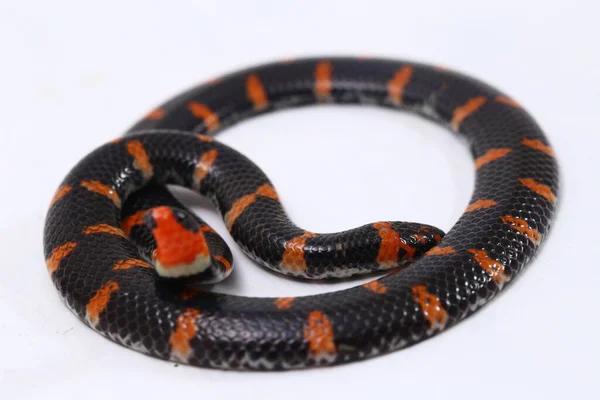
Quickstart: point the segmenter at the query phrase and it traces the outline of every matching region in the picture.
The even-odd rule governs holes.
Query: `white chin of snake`
[[[171,278],[186,277],[204,272],[211,264],[211,256],[197,255],[191,263],[183,263],[167,266],[162,265],[158,260],[155,260],[155,268],[160,277]]]

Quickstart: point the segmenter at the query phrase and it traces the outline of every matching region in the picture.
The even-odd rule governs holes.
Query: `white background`
[[[224,399],[390,398],[499,399],[597,398],[599,300],[598,183],[600,73],[598,11],[594,1],[350,1],[91,1],[1,1],[0,8],[0,165],[2,188],[0,223],[2,262],[0,266],[0,397],[5,398],[181,398]],[[518,281],[481,312],[440,336],[408,349],[371,360],[338,367],[282,373],[239,373],[190,368],[150,358],[111,343],[81,324],[60,301],[46,273],[42,251],[42,228],[47,205],[60,181],[77,160],[97,146],[119,135],[150,108],[189,86],[240,67],[288,57],[331,54],[374,55],[431,62],[462,70],[501,88],[526,106],[546,131],[559,157],[562,176],[561,206],[553,230],[539,256]],[[373,108],[332,106],[286,111],[248,121],[224,132],[219,139],[248,155],[270,175],[294,221],[312,231],[336,231],[379,220],[414,220],[449,229],[467,204],[473,185],[473,167],[467,148],[445,130],[415,116]],[[234,277],[215,288],[222,292],[259,296],[321,293],[364,282],[331,285],[295,283],[266,272],[246,258],[231,241],[214,209],[188,195],[186,199],[233,245],[237,265]]]

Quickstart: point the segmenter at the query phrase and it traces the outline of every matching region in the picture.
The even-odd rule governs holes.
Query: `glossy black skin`
[[[51,276],[66,304],[85,322],[85,306],[96,291],[109,279],[120,283],[94,329],[111,339],[158,358],[172,359],[169,339],[176,326],[177,317],[187,308],[199,309],[201,315],[196,322],[198,331],[190,343],[194,351],[187,363],[214,368],[275,370],[344,363],[378,355],[414,344],[456,324],[489,301],[515,278],[539,247],[500,219],[507,214],[525,220],[543,236],[547,234],[556,205],[518,182],[529,177],[546,185],[557,195],[558,171],[554,157],[521,144],[523,137],[548,143],[541,129],[523,109],[491,100],[461,123],[458,133],[467,139],[474,157],[479,157],[494,148],[510,148],[512,153],[478,169],[472,201],[491,198],[499,205],[464,214],[438,246],[454,248],[454,254],[423,257],[406,268],[379,280],[388,290],[382,295],[361,287],[321,295],[296,298],[289,309],[279,310],[271,298],[251,298],[203,292],[183,301],[178,290],[161,284],[153,270],[140,268],[113,272],[110,266],[123,257],[140,257],[139,250],[131,241],[112,235],[81,236],[82,227],[102,223],[118,226],[122,215],[110,200],[77,186],[48,211],[44,240],[46,258],[56,246],[72,240],[79,244]],[[279,108],[320,102],[314,94],[314,68],[323,58],[260,66],[226,76],[214,84],[199,86],[162,105],[165,115],[160,121],[145,119],[132,128],[127,136],[148,132],[164,132],[139,136],[155,168],[154,188],[146,189],[143,200],[133,191],[145,183],[121,143],[109,144],[93,153],[76,166],[63,183],[74,184],[83,179],[97,179],[114,187],[123,199],[130,197],[124,208],[128,213],[146,207],[143,201],[168,202],[171,197],[163,187],[166,169],[178,170],[177,183],[191,186],[190,174],[198,157],[212,145],[227,156],[220,161],[230,180],[222,182],[210,175],[199,191],[212,197],[223,214],[241,194],[252,192],[267,179],[264,175],[243,176],[250,162],[222,144],[200,142],[192,135],[169,133],[174,130],[208,133],[205,125],[185,108],[189,101],[203,102],[219,115],[221,129],[249,116]],[[463,75],[423,65],[399,61],[326,58],[333,64],[333,89],[329,100],[338,103],[366,103],[412,110],[448,125],[455,110],[477,95],[493,99],[501,92]],[[279,230],[291,228],[290,221],[271,218],[284,212],[279,203],[271,199],[261,199],[233,225],[231,233],[244,250],[265,264],[277,260],[283,247],[257,239],[270,229],[288,239],[303,232]],[[318,309],[332,322],[336,354],[315,358],[304,335],[308,313]],[[415,285],[423,285],[438,298],[449,319],[442,328],[433,328],[412,293]],[[412,65],[415,70],[403,93],[402,106],[389,102],[386,83],[403,65]],[[504,265],[509,282],[500,285],[466,252],[479,248]],[[245,79],[250,72],[259,76],[269,97],[269,107],[257,111],[245,95]],[[358,236],[373,235],[374,247],[363,253],[368,265],[363,271],[372,271],[378,243],[375,229],[366,225]],[[307,256],[310,272],[318,275],[330,267]],[[260,214],[266,223],[257,227],[256,220]],[[338,236],[330,238],[327,247],[335,244]]]

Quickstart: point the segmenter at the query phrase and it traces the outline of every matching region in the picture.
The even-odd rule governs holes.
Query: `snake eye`
[[[143,216],[142,220],[143,222],[151,231],[155,229],[157,225],[157,223],[152,214],[152,212],[146,212]]]
[[[189,215],[181,210],[179,209],[173,208],[172,211],[174,216],[178,222],[183,224],[189,217]]]
[[[171,219],[183,228],[193,232],[199,232],[199,224],[195,217],[186,211],[175,207],[160,206],[152,209],[144,215],[143,221],[149,229],[154,230],[160,222],[162,220]]]
[[[193,232],[199,232],[199,224],[197,220],[188,212],[177,208],[171,208],[174,217],[177,222],[184,228]]]

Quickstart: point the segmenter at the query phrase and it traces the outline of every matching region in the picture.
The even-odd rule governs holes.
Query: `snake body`
[[[232,369],[277,370],[345,363],[387,353],[424,340],[465,319],[512,282],[536,252],[551,226],[558,190],[558,169],[553,151],[540,127],[517,102],[487,84],[446,69],[405,61],[332,57],[284,61],[249,68],[197,86],[150,112],[124,136],[97,149],[77,164],[63,181],[52,200],[45,224],[44,247],[47,267],[53,281],[68,307],[88,326],[119,344],[155,357],[205,367]],[[381,221],[337,234],[319,234],[299,228],[289,220],[268,177],[243,155],[213,139],[214,134],[240,120],[277,109],[317,103],[370,104],[413,111],[444,124],[467,140],[475,160],[476,182],[471,201],[453,228],[446,234],[434,227],[416,223]],[[178,242],[154,235],[162,225],[148,213],[165,205],[173,226],[185,237],[205,238],[213,263],[208,280],[221,280],[231,272],[231,253],[202,220],[174,211],[184,207],[165,189],[165,184],[179,184],[212,198],[234,240],[258,263],[284,274],[312,279],[343,277],[380,270],[390,270],[385,276],[361,286],[331,293],[293,298],[253,298],[213,293],[193,285],[171,284],[157,276],[155,251]]]

